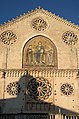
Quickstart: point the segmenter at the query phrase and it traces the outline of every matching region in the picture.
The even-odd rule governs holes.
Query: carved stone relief
[[[32,22],[32,27],[36,30],[40,31],[44,31],[47,27],[48,26],[46,22],[43,18],[38,17],[38,18],[33,19]]]
[[[5,44],[9,45],[10,44],[14,44],[12,43],[16,42],[17,37],[12,31],[8,30],[6,31],[4,31],[0,36],[0,40]]]
[[[38,78],[34,78],[30,80],[27,87],[28,92],[28,96],[29,94],[31,98],[36,100],[40,100],[41,101],[49,98],[49,97],[52,93],[52,89],[51,85],[48,80],[40,77],[36,77]]]
[[[77,43],[78,39],[77,35],[73,32],[71,31],[66,31],[65,34],[64,32],[62,37],[64,42],[68,45],[75,45]]]
[[[10,94],[8,95],[18,95],[18,93],[20,93],[21,88],[19,84],[17,83],[19,82],[13,82],[8,85],[7,86],[6,90],[8,91],[6,92]]]
[[[63,94],[67,96],[71,95],[73,93],[74,89],[72,85],[68,83],[65,83],[64,85],[63,83],[60,89]]]

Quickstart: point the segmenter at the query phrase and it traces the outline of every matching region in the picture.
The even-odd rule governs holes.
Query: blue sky
[[[13,19],[11,18],[16,18],[16,16],[20,16],[20,14],[22,15],[23,13],[27,13],[29,11],[38,7],[39,6],[40,6],[45,9],[49,11],[49,12],[56,13],[54,14],[61,16],[59,17],[64,17],[62,18],[69,20],[67,21],[71,21],[71,22],[79,25],[79,0],[0,0],[0,24],[3,24],[4,22],[8,22],[6,21]]]

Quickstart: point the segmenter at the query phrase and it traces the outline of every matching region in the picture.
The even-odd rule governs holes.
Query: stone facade
[[[43,9],[37,9],[33,11],[31,11],[31,12],[12,20],[5,24],[1,26],[0,27],[0,109],[1,113],[15,113],[13,114],[20,113],[35,113],[59,114],[59,113],[71,115],[72,114],[79,114],[79,80],[78,76],[79,62],[79,27]]]

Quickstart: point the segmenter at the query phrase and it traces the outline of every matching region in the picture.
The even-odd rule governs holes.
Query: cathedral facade
[[[79,27],[63,19],[43,9],[38,8],[13,20],[6,23],[0,26],[0,119],[38,119],[74,119],[78,119],[79,117],[79,69]]]

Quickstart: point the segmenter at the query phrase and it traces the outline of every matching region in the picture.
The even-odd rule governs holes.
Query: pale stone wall
[[[0,78],[0,90],[1,108],[3,104],[3,112],[6,113],[18,113],[23,111],[24,112],[41,112],[41,110],[34,100],[33,100],[27,95],[26,90],[27,83],[31,78],[26,76],[27,72],[25,69],[22,69],[23,51],[24,46],[26,42],[30,39],[35,36],[40,35],[44,36],[50,39],[55,45],[57,49],[58,66],[58,70],[51,67],[48,68],[46,67],[42,69],[42,67],[37,67],[33,69],[33,67],[26,68],[28,71],[30,76],[33,76],[34,78],[38,77],[42,77],[46,79],[51,83],[52,89],[52,93],[48,99],[41,102],[43,102],[50,103],[60,108],[62,108],[72,112],[79,112],[79,108],[78,103],[79,103],[78,98],[78,87],[76,79],[77,75],[77,70],[79,66],[79,28],[71,23],[68,22],[56,16],[51,14],[47,11],[39,9],[35,11],[21,17],[11,22],[6,24],[7,25],[0,26],[0,33],[1,35],[4,31],[11,30],[17,37],[16,41],[12,44],[8,45],[0,41],[0,67],[1,71]],[[68,45],[63,41],[62,36],[66,31],[73,31],[77,36],[78,40],[76,44],[74,45]],[[41,31],[34,29],[31,24],[33,19],[38,18],[38,17],[42,18],[46,21],[47,25],[47,27],[45,30]],[[12,95],[7,92],[7,86],[16,81],[20,84],[21,90],[19,94],[20,95]],[[61,89],[60,91],[61,86],[66,83],[72,85],[73,89],[73,93],[70,95],[66,95],[62,94]],[[41,104],[41,108],[43,109],[43,112],[49,112],[52,110],[56,111],[55,110],[52,106],[50,110],[44,111],[44,109],[42,105]],[[6,71],[5,77],[2,77],[5,70],[5,73]],[[11,90],[15,90],[13,86]],[[30,102],[30,104],[30,105],[25,103]],[[32,102],[35,104],[31,104]]]
[[[76,69],[77,67],[77,63],[76,48],[78,51],[78,44],[79,40],[75,46],[72,46],[72,47],[65,44],[62,39],[62,34],[67,31],[72,31],[77,35],[78,39],[79,37],[78,33],[79,34],[78,30],[75,29],[67,25],[66,24],[51,17],[47,14],[41,13],[40,12],[35,14],[33,13],[28,17],[24,18],[21,20],[19,20],[15,23],[2,29],[2,27],[0,33],[1,33],[7,30],[11,30],[16,34],[17,38],[17,39],[15,43],[9,46],[8,47],[8,53],[7,66],[9,69],[14,68],[22,68],[22,54],[23,48],[26,42],[31,38],[38,35],[42,35],[47,37],[56,45],[58,54],[58,68],[61,69]],[[46,30],[44,31],[38,31],[32,28],[31,23],[34,18],[39,17],[39,16],[43,18],[47,22],[48,26]],[[2,45],[1,47],[5,49],[6,46],[1,43]],[[2,61],[1,59],[0,66],[2,66]],[[4,53],[0,53],[1,54],[2,54]],[[17,46],[17,50],[16,48]],[[1,52],[1,49],[0,51]],[[2,58],[2,55],[1,56]]]

